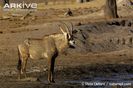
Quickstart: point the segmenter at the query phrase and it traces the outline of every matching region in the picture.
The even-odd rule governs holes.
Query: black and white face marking
[[[75,48],[75,40],[72,38],[70,38],[68,43],[69,43],[70,48]]]
[[[74,40],[70,40],[69,43],[69,45],[74,46],[75,45],[75,41]]]

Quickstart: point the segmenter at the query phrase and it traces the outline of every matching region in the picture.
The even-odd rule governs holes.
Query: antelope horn
[[[56,24],[59,28],[62,33],[65,34],[66,33],[61,26],[62,25]]]
[[[69,35],[70,35],[71,32],[70,31],[68,26],[63,22],[61,22],[65,27],[66,30]]]
[[[71,26],[71,36],[73,33],[73,26],[72,22],[70,22]]]
[[[68,26],[64,23],[66,30],[68,34],[72,34],[71,33]]]
[[[65,34],[66,33],[60,25],[59,27],[60,29],[63,34]]]
[[[69,36],[69,39],[71,37],[71,33],[68,26],[63,22],[61,22],[65,27],[66,30]]]

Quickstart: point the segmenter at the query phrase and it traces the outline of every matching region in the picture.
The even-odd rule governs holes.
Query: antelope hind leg
[[[22,69],[24,76],[25,79],[27,77],[26,72],[26,67],[28,58],[25,58],[23,61],[23,65]]]

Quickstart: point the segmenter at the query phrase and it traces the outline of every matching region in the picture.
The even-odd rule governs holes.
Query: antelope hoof
[[[27,75],[25,73],[24,78],[27,78]]]
[[[22,77],[18,77],[18,80],[22,79],[20,78]]]
[[[50,82],[55,83],[55,81],[53,80]]]
[[[55,81],[53,80],[51,81],[47,81],[50,83],[48,84],[55,83]]]
[[[21,75],[19,75],[18,78],[19,81],[21,79]]]

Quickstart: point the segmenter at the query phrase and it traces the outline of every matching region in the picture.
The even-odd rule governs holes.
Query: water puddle
[[[116,74],[114,75],[113,75],[109,77],[98,77],[90,78],[92,79],[87,78],[80,80],[64,81],[68,84],[76,85],[80,85],[86,87],[101,88],[111,88],[115,86],[119,86],[126,88],[132,88],[133,86],[133,74],[126,74],[120,75]],[[114,87],[116,88],[118,87]]]

